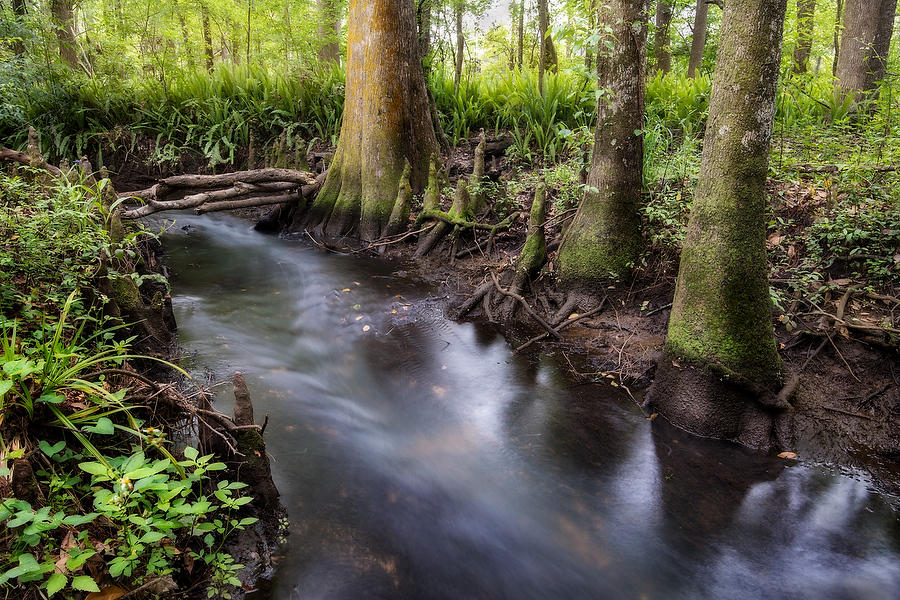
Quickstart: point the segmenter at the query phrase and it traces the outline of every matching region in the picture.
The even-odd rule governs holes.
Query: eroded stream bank
[[[900,522],[889,498],[873,492],[861,473],[763,457],[731,445],[686,436],[658,419],[650,423],[629,398],[607,387],[574,384],[551,356],[513,356],[503,338],[489,327],[447,321],[439,292],[396,263],[328,254],[313,246],[256,234],[246,222],[233,217],[177,215],[177,225],[164,237],[181,340],[195,372],[226,375],[239,368],[246,373],[258,414],[271,415],[266,435],[277,483],[291,518],[291,535],[270,590],[257,596],[276,598],[414,598],[781,597],[800,598],[843,597],[894,598],[900,593]]]

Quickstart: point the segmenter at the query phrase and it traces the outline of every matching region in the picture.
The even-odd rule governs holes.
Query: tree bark
[[[464,44],[463,23],[464,7],[461,1],[457,1],[454,7],[455,30],[456,42],[454,80],[454,92],[458,92],[461,80],[464,58]]]
[[[538,0],[538,33],[539,37],[538,82],[538,88],[539,94],[543,95],[543,90],[544,74],[546,63],[547,43],[546,45],[548,23],[547,4],[547,0]]]
[[[766,448],[772,443],[773,420],[759,402],[773,396],[781,381],[782,367],[773,332],[765,246],[766,224],[766,176],[774,115],[786,0],[728,0],[725,5],[702,157],[702,164],[684,244],[665,349],[648,402],[675,425],[701,435],[735,440],[753,447]]]
[[[594,58],[597,53],[597,49],[595,45],[589,44],[585,44],[585,68],[587,72],[592,72],[594,65]],[[589,5],[588,26],[589,26],[588,33],[589,36],[594,34],[597,30],[596,23],[597,10],[596,9],[596,0],[591,0]]]
[[[51,0],[50,8],[54,22],[56,36],[58,40],[60,57],[68,64],[73,67],[77,66],[77,51],[75,33],[75,29],[74,0]]]
[[[844,24],[839,59],[837,64],[836,74],[841,92],[845,94],[860,94],[864,97],[877,98],[877,84],[885,77],[887,56],[891,39],[897,0],[847,0],[844,15]]]
[[[559,275],[564,283],[576,286],[595,284],[611,276],[621,276],[629,272],[642,247],[638,209],[642,188],[645,75],[648,0],[614,0],[601,4],[598,14],[601,36],[600,48],[604,49],[598,58],[598,85],[601,90],[607,89],[611,92],[598,101],[598,118],[592,162],[583,199],[559,249]]]
[[[319,38],[321,45],[318,52],[318,58],[323,64],[336,63],[340,63],[340,17],[338,7],[335,0],[318,0],[319,20]]]
[[[401,176],[407,161],[411,169],[410,183],[413,193],[420,193],[426,185],[431,160],[439,160],[438,147],[430,114],[416,32],[415,8],[412,0],[350,0],[345,103],[340,140],[325,182],[305,221],[321,232],[330,235],[357,235],[368,242],[381,237],[386,229],[398,192]]]
[[[672,10],[672,0],[659,0],[657,6],[655,21],[654,50],[655,64],[655,70],[664,73],[671,72],[670,29],[673,11]]]
[[[792,59],[794,73],[805,73],[808,68],[808,63],[812,47],[814,32],[814,20],[816,0],[798,0],[797,5],[797,44],[794,50]]]
[[[692,78],[696,76],[697,69],[701,66],[704,52],[707,32],[707,21],[708,7],[707,0],[697,0],[691,48],[689,59],[688,77]]]

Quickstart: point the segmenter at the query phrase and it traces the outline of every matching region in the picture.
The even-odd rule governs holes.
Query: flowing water
[[[266,438],[276,480],[291,519],[291,534],[268,597],[280,599],[445,598],[449,599],[726,598],[900,598],[900,519],[888,500],[871,491],[861,475],[761,457],[727,444],[688,437],[658,419],[649,423],[631,401],[607,386],[575,385],[550,355],[514,356],[503,339],[488,327],[446,321],[436,290],[395,263],[326,253],[308,244],[261,235],[233,216],[181,216],[165,238],[181,340],[195,372],[212,371],[225,380],[235,369],[246,372],[258,419],[270,414]],[[230,410],[229,389],[221,388],[222,410]]]

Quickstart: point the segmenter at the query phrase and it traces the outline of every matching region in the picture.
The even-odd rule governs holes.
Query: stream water
[[[900,519],[888,500],[872,491],[860,474],[755,455],[731,445],[688,437],[657,419],[650,423],[632,403],[607,386],[574,384],[550,355],[514,356],[501,336],[488,327],[446,321],[434,289],[392,262],[329,254],[307,244],[258,234],[244,221],[232,217],[179,215],[175,226],[164,236],[180,338],[194,372],[212,371],[225,380],[235,369],[246,372],[258,418],[270,413],[266,438],[278,487],[291,518],[291,534],[268,597],[279,599],[445,598],[449,599],[726,598],[900,598]],[[231,409],[230,386],[221,388],[222,410]]]

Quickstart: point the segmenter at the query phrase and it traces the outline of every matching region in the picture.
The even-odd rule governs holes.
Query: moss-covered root
[[[530,214],[528,231],[524,246],[516,262],[513,280],[509,290],[516,294],[520,294],[526,282],[537,274],[546,261],[547,255],[544,225],[546,218],[546,186],[542,181],[536,188]],[[514,316],[518,303],[511,297],[507,297],[502,305],[500,315],[501,320],[506,321]]]
[[[441,181],[443,178],[443,171],[438,161],[434,159],[430,163],[428,181],[423,200],[423,212],[440,209],[441,185]]]
[[[273,481],[265,444],[261,431],[255,427],[252,402],[245,378],[241,372],[236,372],[233,377],[233,383],[235,400],[234,411],[234,424],[242,428],[236,439],[238,451],[245,456],[239,472],[241,481],[248,484],[253,491],[254,505],[257,509],[277,509],[280,505],[278,491]]]
[[[406,228],[409,218],[412,200],[412,191],[410,183],[411,166],[407,160],[398,187],[398,193],[388,224],[386,231],[387,236],[395,235],[402,232]]]
[[[468,182],[463,178],[459,178],[453,203],[448,214],[452,217],[457,218],[466,219],[471,218],[471,199],[468,192]],[[415,256],[419,258],[423,257],[433,250],[440,240],[450,232],[453,227],[445,221],[439,221],[422,240],[417,249]]]
[[[479,214],[486,208],[486,200],[483,188],[485,172],[485,157],[486,139],[484,130],[482,128],[479,135],[479,142],[475,150],[473,174],[470,182],[472,189],[471,193],[472,199],[472,210],[475,214]]]

